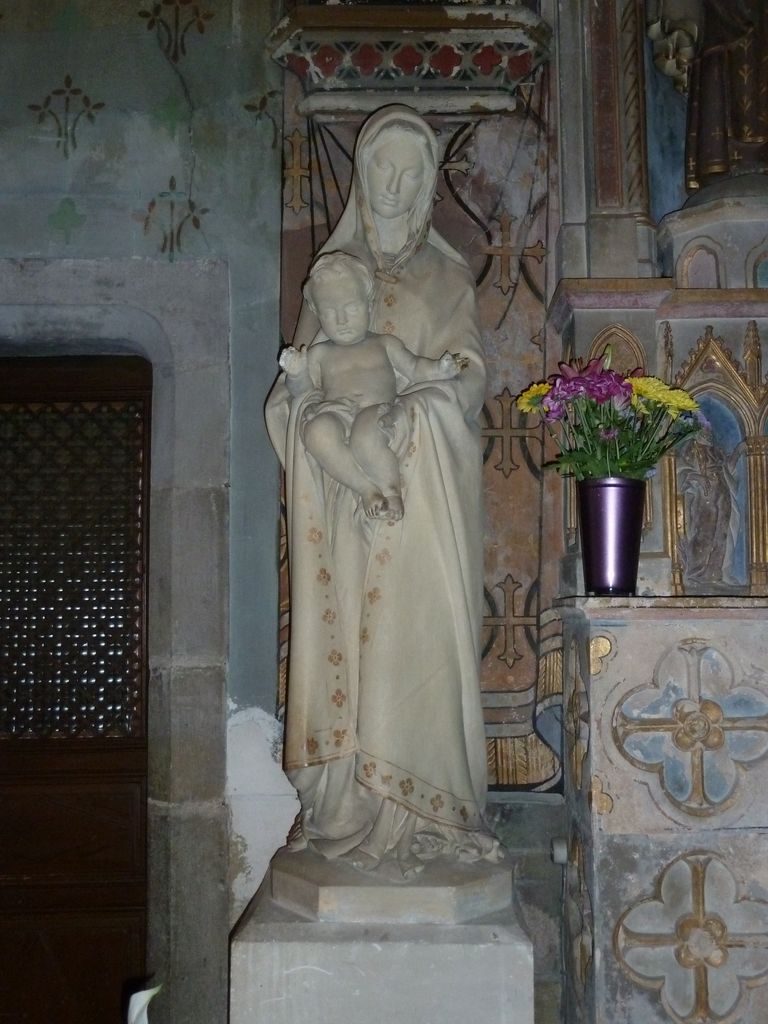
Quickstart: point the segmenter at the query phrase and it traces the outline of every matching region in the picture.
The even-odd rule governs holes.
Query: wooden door
[[[146,580],[148,472],[151,366],[140,358],[0,359],[0,1021],[16,1024],[114,1024],[124,1021],[125,998],[144,976],[146,930]]]

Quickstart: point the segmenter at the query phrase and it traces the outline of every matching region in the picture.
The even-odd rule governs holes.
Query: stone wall
[[[262,405],[277,370],[280,195],[280,73],[263,54],[264,37],[278,15],[270,3],[218,0],[182,7],[177,31],[172,5],[102,0],[47,0],[2,10],[2,144],[0,156],[0,343],[5,354],[140,353],[152,362],[154,375],[150,577],[150,968],[165,987],[153,1005],[153,1021],[225,1021],[227,1002],[227,938],[230,918],[244,898],[235,879],[266,861],[290,822],[293,804],[274,754],[277,623],[277,467],[263,427]],[[237,724],[257,705],[266,725],[249,738],[247,753],[231,759],[227,791],[238,794],[236,815],[249,839],[233,837],[230,871],[230,810],[226,802],[228,719]],[[253,827],[265,814],[275,831]]]

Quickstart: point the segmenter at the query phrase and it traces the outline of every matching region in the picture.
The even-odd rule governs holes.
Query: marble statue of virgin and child
[[[408,107],[392,105],[372,114],[357,136],[351,189],[341,217],[311,268],[293,344],[281,354],[282,371],[267,402],[267,425],[286,474],[291,617],[284,764],[302,805],[289,845],[401,878],[412,877],[428,860],[447,857],[463,861],[498,860],[499,844],[484,824],[486,750],[479,691],[483,543],[479,415],[484,397],[485,375],[473,278],[465,261],[430,225],[439,165],[436,137],[424,120]]]

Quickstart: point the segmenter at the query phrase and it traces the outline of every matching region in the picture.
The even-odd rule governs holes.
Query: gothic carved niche
[[[697,238],[685,248],[678,259],[677,276],[682,288],[717,289],[728,286],[724,276],[725,264],[720,247],[715,241],[709,238],[702,240]],[[724,270],[721,281],[721,266]]]
[[[606,326],[595,336],[589,350],[588,359],[600,356],[606,347],[610,347],[611,357],[610,368],[620,373],[624,374],[638,368],[645,370],[646,359],[643,347],[634,333],[621,324],[615,323]]]
[[[715,337],[713,328],[709,325],[675,379],[676,384],[687,389],[697,399],[708,426],[672,454],[669,480],[667,517],[672,526],[674,548],[672,574],[674,592],[693,594],[764,594],[768,585],[768,526],[761,512],[768,498],[768,441],[764,424],[768,415],[768,389],[762,377],[761,343],[757,322],[748,322],[743,341],[743,369],[721,337]]]
[[[768,237],[763,237],[758,242],[748,253],[745,262],[745,282],[747,287],[764,288],[768,286]]]
[[[723,1024],[750,1019],[749,990],[768,981],[768,903],[743,897],[743,888],[728,863],[714,852],[697,850],[682,855],[664,867],[657,877],[653,895],[632,904],[621,914],[614,935],[614,948],[620,966],[638,986],[658,993],[664,1010],[676,1024]]]

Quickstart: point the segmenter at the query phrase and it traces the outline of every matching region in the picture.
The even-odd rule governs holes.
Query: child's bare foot
[[[385,501],[386,508],[384,513],[381,517],[391,521],[398,521],[403,518],[404,510],[404,506],[402,498],[399,494],[391,494],[386,496]]]
[[[387,501],[382,493],[377,488],[361,495],[364,510],[365,514],[368,518],[377,519],[386,517]]]

